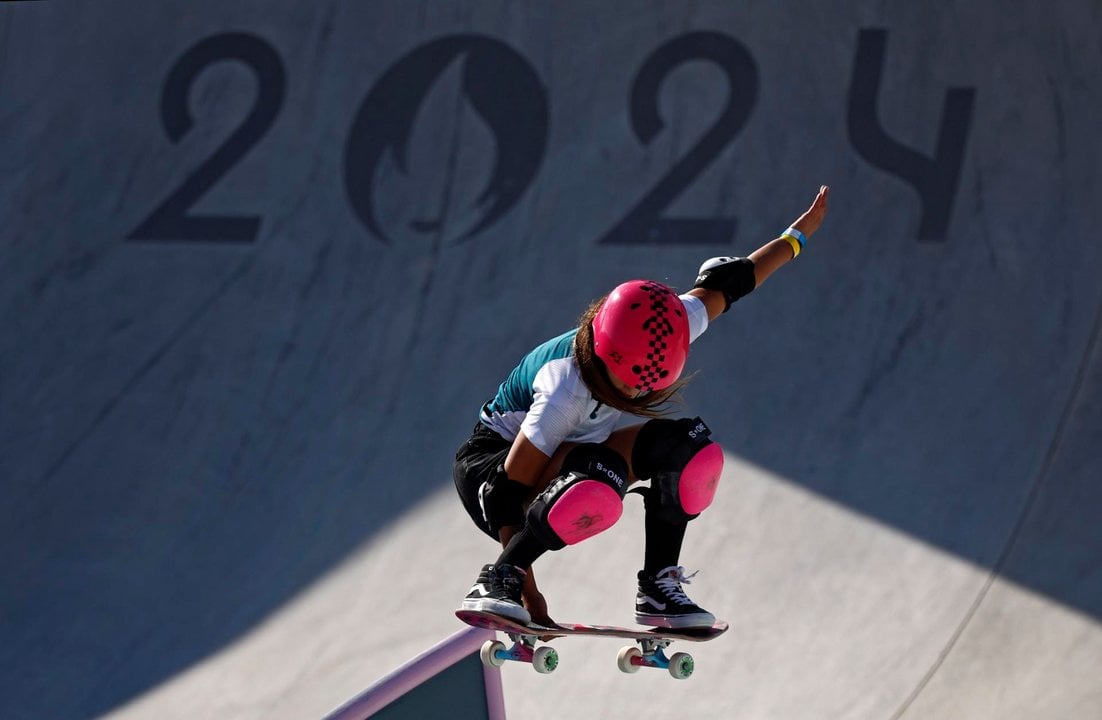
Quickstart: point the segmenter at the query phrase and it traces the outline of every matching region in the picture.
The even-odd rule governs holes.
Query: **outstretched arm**
[[[751,253],[746,259],[734,258],[713,258],[703,265],[695,287],[688,293],[701,299],[706,306],[710,322],[727,310],[732,302],[761,284],[779,268],[794,258],[802,244],[797,238],[783,234]],[[818,230],[826,214],[829,187],[823,185],[811,205],[790,227],[808,238]],[[752,269],[752,286],[749,278]],[[748,259],[750,266],[745,265]]]

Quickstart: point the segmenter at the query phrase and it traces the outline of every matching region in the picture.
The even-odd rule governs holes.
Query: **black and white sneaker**
[[[690,576],[684,576],[684,568],[677,566],[670,566],[659,571],[653,576],[643,570],[638,573],[638,588],[635,618],[638,624],[678,629],[704,628],[713,626],[716,616],[693,603],[683,591],[682,584],[688,584]]]
[[[512,565],[506,564],[499,565],[487,564],[482,569],[476,582],[462,602],[461,609],[491,613],[526,625],[531,623],[531,616],[521,603],[523,583],[526,577],[525,571]]]

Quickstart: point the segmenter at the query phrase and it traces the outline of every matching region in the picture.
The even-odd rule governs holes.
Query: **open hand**
[[[829,190],[829,186],[823,185],[820,189],[810,208],[792,223],[792,227],[800,231],[809,236],[817,230],[821,224],[826,214]]]

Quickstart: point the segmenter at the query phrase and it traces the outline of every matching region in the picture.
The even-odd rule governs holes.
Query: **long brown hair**
[[[669,387],[634,398],[626,397],[618,391],[609,378],[607,367],[595,352],[592,322],[606,299],[607,295],[592,303],[578,319],[578,329],[574,342],[574,358],[583,380],[595,399],[600,403],[630,414],[647,417],[659,417],[671,412],[664,407],[678,398],[679,391],[688,383],[689,378],[679,379]]]

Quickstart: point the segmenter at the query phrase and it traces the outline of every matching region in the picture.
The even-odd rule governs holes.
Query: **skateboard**
[[[524,625],[500,616],[480,611],[458,610],[454,613],[462,621],[470,625],[504,632],[512,641],[511,648],[497,640],[489,640],[481,647],[480,658],[485,665],[499,667],[507,661],[530,663],[537,672],[544,674],[553,672],[559,664],[558,653],[549,645],[537,646],[538,641],[547,642],[555,638],[573,635],[614,637],[634,640],[637,644],[621,648],[617,658],[618,668],[625,673],[633,673],[644,667],[666,669],[675,679],[685,679],[691,676],[695,668],[695,662],[689,653],[677,652],[667,656],[665,650],[676,640],[701,642],[713,639],[727,631],[729,623],[718,621],[711,628],[687,629],[656,628],[650,629],[571,623],[558,623],[552,626]]]

